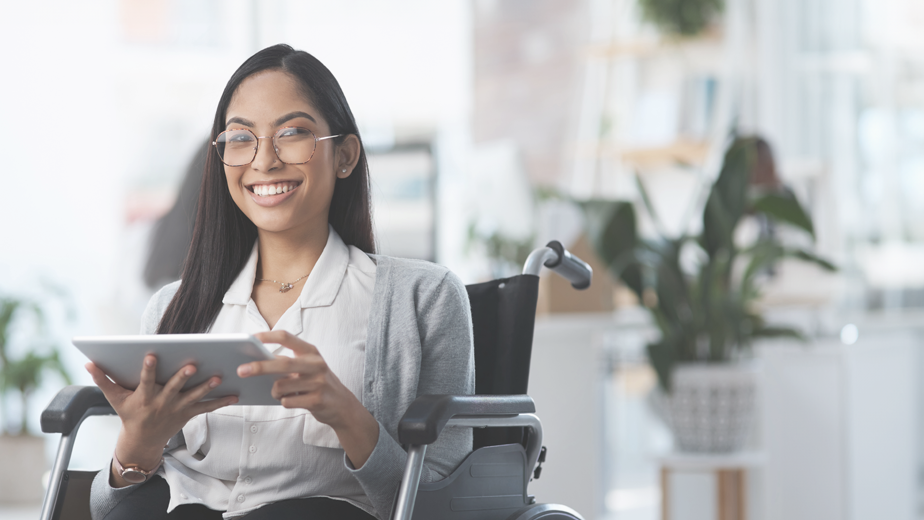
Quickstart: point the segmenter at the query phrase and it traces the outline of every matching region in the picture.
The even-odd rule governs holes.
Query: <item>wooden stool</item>
[[[669,520],[670,489],[669,480],[670,472],[710,472],[715,474],[717,486],[716,504],[719,520],[747,520],[747,501],[746,472],[748,468],[762,466],[765,458],[762,453],[750,452],[739,452],[730,454],[690,454],[676,453],[659,458],[661,469],[662,520]]]

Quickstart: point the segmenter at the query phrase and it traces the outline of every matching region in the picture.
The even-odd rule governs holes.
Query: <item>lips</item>
[[[301,185],[301,181],[281,181],[273,183],[257,183],[246,186],[246,187],[255,203],[264,207],[271,207],[279,204],[291,196],[292,193]]]

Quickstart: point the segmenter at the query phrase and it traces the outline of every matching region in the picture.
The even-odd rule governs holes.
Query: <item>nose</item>
[[[258,137],[257,153],[252,163],[253,170],[268,172],[279,168],[283,164],[279,158],[274,148],[272,136],[268,137]]]

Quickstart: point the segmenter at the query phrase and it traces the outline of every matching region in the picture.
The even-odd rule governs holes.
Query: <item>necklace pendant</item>
[[[292,289],[293,288],[293,284],[289,283],[282,283],[279,291],[280,293],[284,293]]]

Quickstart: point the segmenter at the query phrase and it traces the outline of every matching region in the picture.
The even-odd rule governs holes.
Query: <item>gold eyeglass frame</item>
[[[220,140],[221,136],[229,132],[247,131],[257,139],[256,144],[253,149],[253,155],[250,161],[237,165],[228,164],[223,158],[221,153],[218,153],[221,162],[227,166],[234,167],[244,166],[252,163],[256,157],[261,139],[273,139],[273,148],[279,160],[285,164],[290,165],[297,165],[306,164],[310,161],[317,149],[318,142],[342,136],[346,134],[339,134],[323,137],[319,137],[311,130],[303,127],[291,126],[281,128],[272,136],[256,136],[250,129],[232,129],[221,132],[211,144],[217,148],[217,141]],[[281,159],[275,139],[279,134],[288,129],[297,129],[307,131],[314,137],[315,143],[311,154],[307,160],[303,162],[293,163],[287,162]]]

